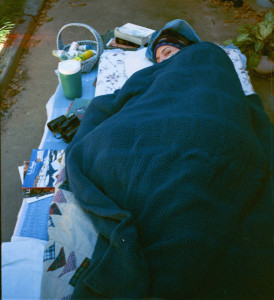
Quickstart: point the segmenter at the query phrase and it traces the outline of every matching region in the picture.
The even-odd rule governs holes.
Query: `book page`
[[[136,25],[131,23],[128,23],[118,28],[117,29],[122,33],[128,35],[139,37],[146,37],[150,35],[154,32],[154,30],[144,27]]]

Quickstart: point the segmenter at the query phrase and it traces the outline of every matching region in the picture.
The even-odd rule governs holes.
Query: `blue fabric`
[[[269,298],[271,294],[273,269],[271,180],[271,124],[263,109],[258,95],[245,96],[231,60],[220,47],[208,42],[201,42],[185,48],[169,59],[139,71],[132,75],[122,88],[114,94],[96,97],[89,106],[74,139],[66,151],[66,162],[69,185],[80,205],[88,213],[99,234],[89,268],[80,276],[72,296],[77,299],[106,298],[166,298],[181,299],[196,298],[205,299],[244,298]]]
[[[161,34],[163,30],[169,29],[173,29],[174,30],[178,33],[184,36],[189,40],[195,42],[201,42],[201,40],[198,35],[195,31],[185,20],[177,19],[167,23],[162,29],[153,33],[148,43],[149,44],[146,51],[146,57],[150,60],[154,62],[154,55],[153,43]]]
[[[39,201],[27,204],[23,204],[21,213],[20,214],[20,220],[18,221],[17,228],[14,233],[15,236],[27,237],[39,239],[48,241],[48,234],[47,227],[49,212],[50,205],[54,196],[50,196],[50,197],[43,199]]]

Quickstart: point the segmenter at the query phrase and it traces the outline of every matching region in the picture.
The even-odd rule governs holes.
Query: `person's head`
[[[155,63],[159,63],[168,58],[179,51],[181,49],[185,47],[194,43],[194,42],[189,40],[172,29],[165,29],[167,30],[163,30],[159,37],[154,41],[152,46],[153,52],[153,56]]]
[[[156,62],[160,62],[169,57],[173,54],[177,53],[181,49],[185,47],[194,43],[201,42],[200,38],[191,26],[185,21],[180,19],[176,19],[168,23],[160,30],[154,32],[149,41],[148,46],[146,50],[146,57],[150,60]],[[155,56],[157,51],[157,57]]]
[[[159,46],[155,52],[155,62],[158,63],[162,62],[163,60],[167,59],[178,52],[182,48],[175,47],[177,46],[165,45],[161,45],[163,46]]]

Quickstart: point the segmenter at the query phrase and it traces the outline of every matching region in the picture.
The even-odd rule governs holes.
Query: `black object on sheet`
[[[53,132],[54,136],[58,139],[62,138],[66,143],[70,143],[74,136],[80,124],[80,120],[79,119],[76,115],[72,115],[69,117],[67,117],[63,115],[62,115],[47,123],[47,125],[50,131]]]

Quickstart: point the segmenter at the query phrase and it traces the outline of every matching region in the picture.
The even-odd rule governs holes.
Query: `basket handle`
[[[97,43],[97,54],[99,58],[104,49],[103,42],[98,32],[90,26],[82,23],[69,23],[71,24],[64,25],[60,30],[58,33],[57,38],[57,49],[63,50],[65,46],[62,40],[62,32],[65,28],[70,27],[76,26],[79,27],[83,27],[89,30],[93,35],[94,36]]]

